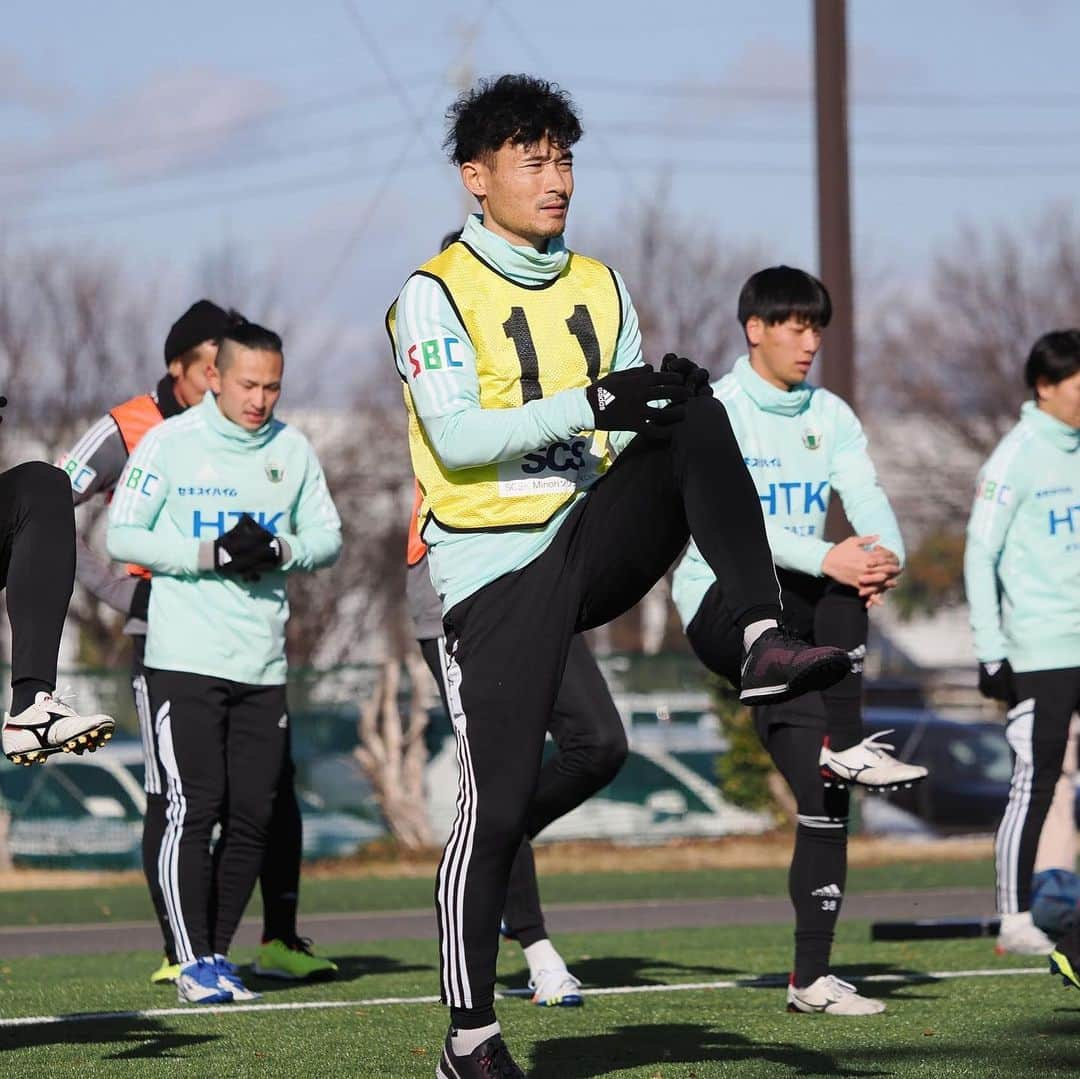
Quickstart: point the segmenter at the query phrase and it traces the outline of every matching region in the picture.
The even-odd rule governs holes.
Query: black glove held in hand
[[[686,358],[680,357],[673,353],[668,353],[662,358],[661,372],[673,372],[680,375],[690,396],[713,396],[713,390],[711,385],[709,372]]]
[[[607,374],[586,388],[586,396],[595,418],[594,428],[598,430],[643,431],[680,422],[685,416],[685,402],[689,395],[681,376],[674,372],[657,372],[648,364]],[[654,408],[650,403],[665,400],[671,402],[662,408]]]
[[[258,581],[260,571],[268,571],[281,563],[281,542],[270,532],[261,526],[249,515],[245,514],[234,527],[214,541],[214,567],[222,574],[241,577],[248,581]]]
[[[1008,660],[1004,660],[985,663],[979,662],[978,687],[979,691],[984,697],[1004,702],[1011,706],[1016,703],[1016,693],[1013,681],[1013,673]]]

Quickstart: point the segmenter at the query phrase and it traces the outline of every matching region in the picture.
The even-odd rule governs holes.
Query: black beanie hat
[[[225,310],[208,300],[202,299],[193,304],[172,326],[165,340],[164,355],[166,365],[204,341],[218,339],[226,328],[229,316]]]

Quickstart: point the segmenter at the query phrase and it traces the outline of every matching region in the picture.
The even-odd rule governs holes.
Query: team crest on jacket
[[[278,483],[282,481],[284,477],[284,469],[279,465],[272,463],[267,463],[265,467],[265,472],[269,481],[273,483]]]
[[[820,448],[822,443],[822,436],[820,431],[816,429],[807,427],[804,431],[802,436],[802,440],[805,447],[810,450],[816,450]]]

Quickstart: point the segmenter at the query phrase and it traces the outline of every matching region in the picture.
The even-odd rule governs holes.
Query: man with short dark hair
[[[88,429],[58,461],[69,477],[76,507],[99,495],[111,500],[129,457],[148,430],[204,400],[218,352],[218,340],[229,324],[230,313],[207,299],[194,302],[170,327],[164,343],[165,374],[152,393],[138,395],[118,405]],[[89,593],[127,617],[123,630],[132,640],[132,687],[144,754],[144,787],[146,799],[142,843],[143,868],[163,937],[163,959],[150,976],[153,984],[174,983],[179,973],[171,924],[160,882],[162,845],[166,827],[167,800],[160,779],[143,659],[152,575],[143,566],[129,565],[119,574],[115,564],[100,557],[78,536],[77,579]],[[332,975],[337,967],[329,960],[312,954],[309,942],[299,936],[296,923],[302,843],[302,824],[294,787],[294,768],[289,754],[281,778],[271,826],[274,842],[268,846],[260,877],[264,926],[256,967],[260,974],[294,980]]]
[[[764,511],[766,529],[781,586],[785,623],[817,643],[864,651],[868,631],[867,606],[881,601],[901,571],[903,548],[897,521],[875,475],[860,422],[843,399],[806,381],[832,313],[830,295],[817,277],[796,268],[777,265],[752,274],[741,289],[737,313],[749,350],[713,388],[728,414]],[[831,946],[846,883],[849,782],[884,790],[912,783],[926,776],[926,768],[897,761],[877,739],[862,739],[861,675],[853,671],[833,686],[791,701],[757,709],[753,717],[759,737],[795,797],[799,814],[788,886],[795,914],[795,956],[787,1000],[792,1011],[861,1016],[884,1010],[883,1003],[862,996],[830,972]],[[693,541],[674,575],[673,596],[694,651],[708,668],[723,675],[737,662],[727,636],[716,631],[725,619],[725,597],[712,570]],[[824,539],[825,518],[832,490],[837,493],[858,534],[835,544]]]
[[[110,510],[107,548],[114,558],[139,563],[153,572],[145,656],[154,752],[169,809],[158,874],[181,968],[176,984],[181,1002],[204,1003],[253,999],[226,954],[262,863],[274,799],[288,750],[285,638],[288,609],[284,573],[330,565],[341,550],[340,522],[312,447],[297,430],[273,418],[283,372],[282,340],[273,332],[237,317],[224,329],[208,393],[198,405],[150,430],[130,458]],[[223,829],[211,859],[210,839],[216,823]]]
[[[1023,373],[1033,399],[1023,404],[1018,424],[1004,437],[979,472],[965,550],[965,583],[979,667],[979,691],[1010,706],[1006,735],[1016,756],[1009,801],[996,835],[997,908],[1001,916],[998,950],[1026,954],[1052,954],[1052,964],[1073,984],[1080,988],[1080,943],[1074,938],[1055,951],[1053,942],[1033,923],[1030,907],[1033,871],[1043,824],[1061,773],[1073,713],[1080,709],[1080,329],[1047,332],[1033,345]]]
[[[637,602],[666,571],[692,534],[725,585],[731,616],[726,628],[742,649],[741,682],[745,699],[766,702],[829,684],[851,669],[846,651],[806,646],[778,630],[779,598],[759,503],[722,407],[709,394],[707,374],[688,360],[669,355],[658,372],[643,362],[637,315],[617,272],[567,249],[562,239],[573,189],[572,151],[582,127],[568,95],[542,80],[508,74],[461,95],[451,109],[447,149],[482,213],[468,220],[459,239],[409,277],[386,319],[407,407],[413,468],[424,494],[420,535],[428,545],[432,581],[442,600],[447,654],[447,686],[460,763],[458,812],[438,873],[436,901],[440,936],[442,994],[452,1018],[436,1074],[446,1079],[522,1076],[501,1036],[494,1010],[495,959],[507,883],[539,772],[546,731],[574,633],[608,622]]]

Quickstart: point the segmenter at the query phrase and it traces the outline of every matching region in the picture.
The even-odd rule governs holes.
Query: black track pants
[[[712,398],[693,398],[670,444],[636,438],[608,473],[570,513],[546,550],[528,565],[483,587],[446,614],[447,687],[460,764],[458,811],[438,872],[436,893],[443,998],[458,1012],[479,1012],[492,1008],[499,926],[512,864],[529,825],[529,814],[540,776],[543,746],[574,634],[610,621],[640,600],[672,564],[692,534],[720,581],[731,613],[730,634],[736,638],[750,621],[779,616],[778,591],[759,501],[723,406]]]
[[[503,914],[505,925],[524,948],[547,937],[530,840],[548,825],[579,806],[613,780],[626,758],[628,747],[624,725],[600,670],[583,638],[575,635],[571,643],[564,672],[548,728],[558,749],[544,764],[527,815],[526,834],[513,861]],[[420,640],[421,650],[447,707],[443,661],[445,649],[441,639]]]
[[[55,689],[60,640],[74,583],[75,563],[75,529],[70,480],[63,471],[43,462],[35,461],[22,464],[0,474],[0,587],[6,587],[8,613],[11,630],[11,678],[13,686],[27,680]],[[33,702],[31,697],[13,708],[13,713]]]
[[[146,670],[158,757],[160,782],[166,802],[166,822],[155,869],[178,962],[186,963],[204,955],[226,953],[260,871],[278,787],[287,750],[288,721],[284,686],[254,686],[186,672]],[[214,825],[220,823],[222,831],[211,855],[210,843]]]
[[[1014,753],[1014,767],[1008,803],[996,834],[995,847],[998,912],[1004,914],[1029,910],[1031,901],[1031,884],[1040,836],[1062,770],[1072,714],[1080,709],[1080,666],[1062,669],[1014,673],[1014,682],[1019,702],[1010,712],[1006,735]]]
[[[296,919],[303,844],[301,815],[295,792],[295,771],[287,739],[286,754],[275,798],[270,830],[259,879],[263,905],[263,940],[282,939],[291,942],[298,934]],[[146,803],[141,847],[143,867],[153,905],[163,936],[163,950],[173,964],[178,960],[159,870],[161,847],[166,832],[168,803],[150,705],[146,674],[143,664],[146,637],[135,634],[132,638],[133,652],[132,687],[143,747]]]

